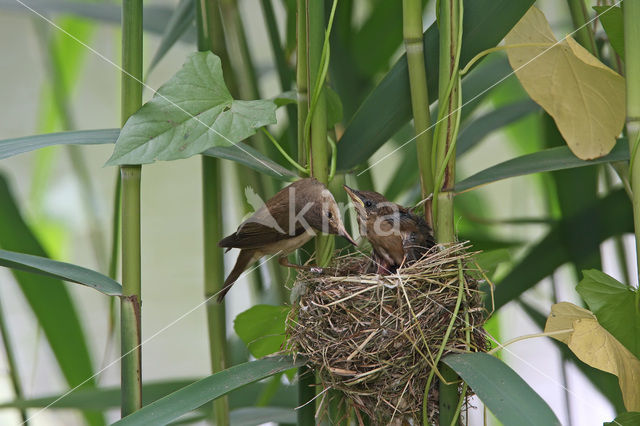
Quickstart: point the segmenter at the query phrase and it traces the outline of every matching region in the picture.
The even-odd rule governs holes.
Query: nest
[[[440,245],[435,247],[417,262],[400,267],[395,274],[384,276],[361,273],[370,269],[370,258],[351,255],[338,257],[323,273],[306,271],[299,274],[297,284],[298,299],[289,315],[287,328],[289,348],[295,353],[305,356],[318,375],[324,388],[342,391],[355,409],[365,413],[377,424],[421,419],[424,391],[431,371],[456,307],[462,283],[461,301],[442,355],[452,352],[487,351],[488,345],[482,326],[487,315],[477,285],[483,274],[470,260],[467,244],[455,244],[444,247]],[[437,421],[438,391],[438,374],[435,370],[428,397],[428,412],[431,423]]]

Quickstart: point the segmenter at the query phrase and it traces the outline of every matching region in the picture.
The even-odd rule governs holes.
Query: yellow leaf
[[[580,360],[593,367],[610,373],[617,375],[625,406],[628,411],[640,411],[640,361],[613,336],[599,324],[595,316],[589,311],[567,302],[562,302],[552,306],[545,328],[545,333],[570,329],[574,331],[551,336],[565,343]]]
[[[553,119],[572,152],[578,157],[584,160],[594,159],[608,154],[615,144],[616,138],[622,130],[625,119],[625,83],[623,77],[606,66],[569,36],[559,44],[554,36],[544,15],[538,8],[532,7],[506,36],[505,40],[509,61],[522,85],[532,99],[539,104]]]

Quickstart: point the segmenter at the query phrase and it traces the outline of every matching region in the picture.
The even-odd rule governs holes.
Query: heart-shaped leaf
[[[584,278],[578,285],[576,289],[596,316],[600,324],[637,357],[640,358],[640,313],[636,307],[636,296],[637,290],[623,284],[603,272],[596,270],[583,271]]]
[[[507,35],[505,41],[507,45],[520,45],[507,49],[509,61],[522,85],[532,99],[543,107],[554,119],[560,132],[574,154],[583,160],[594,159],[605,155],[613,148],[625,122],[625,85],[624,78],[606,66],[569,36],[560,43],[556,40],[544,15],[539,9],[533,6]]]
[[[190,55],[182,68],[159,89],[151,100],[141,107],[125,124],[118,138],[112,157],[108,160],[107,165],[135,164],[143,164],[161,160],[172,160],[190,157],[215,146],[230,146],[254,134],[259,127],[276,123],[275,110],[277,105],[271,100],[239,101],[233,99],[224,82],[220,59],[211,52],[197,52]]]
[[[234,321],[234,329],[239,337],[244,341],[252,355],[257,358],[272,354],[279,351],[285,339],[285,321],[290,308],[284,306],[262,305],[257,305],[239,314]]]
[[[636,357],[610,333],[598,323],[596,316],[589,311],[567,302],[562,302],[553,305],[545,327],[545,332],[567,332],[550,336],[565,343],[576,355],[580,360],[593,367],[617,375],[622,393],[625,406],[629,411],[640,411],[640,360]]]

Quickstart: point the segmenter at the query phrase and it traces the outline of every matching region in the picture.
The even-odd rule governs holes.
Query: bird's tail
[[[217,302],[221,303],[227,293],[235,282],[240,276],[250,263],[251,264],[254,260],[254,250],[241,250],[238,257],[234,267],[225,281],[222,289],[219,293],[217,298]]]

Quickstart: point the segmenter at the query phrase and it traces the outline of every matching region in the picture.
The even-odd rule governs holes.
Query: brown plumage
[[[220,303],[233,284],[247,267],[260,258],[267,255],[278,255],[280,263],[286,266],[296,266],[288,263],[286,256],[309,241],[318,232],[341,235],[354,245],[356,244],[344,228],[336,201],[325,185],[313,178],[305,178],[297,181],[284,188],[267,201],[262,207],[240,225],[235,232],[219,241],[218,245],[227,249],[238,248],[242,250],[218,297]]]
[[[432,230],[422,217],[415,214],[409,209],[385,199],[381,194],[371,191],[358,191],[344,186],[355,207],[361,235],[369,240],[373,248],[372,257],[377,266],[377,272],[381,274],[388,274],[394,272],[402,264],[420,259],[428,249],[435,245]]]

